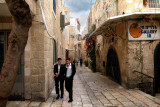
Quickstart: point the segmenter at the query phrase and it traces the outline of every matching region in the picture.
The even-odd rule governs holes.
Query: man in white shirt
[[[73,78],[76,72],[76,68],[75,65],[70,62],[70,58],[66,58],[66,63],[63,68],[64,68],[64,71],[65,75],[64,73],[65,79],[65,87],[69,94],[69,101],[67,102],[72,102],[73,100],[73,94],[72,96],[73,92],[73,89],[72,91],[73,87]]]
[[[59,83],[60,83],[61,97],[62,98],[63,98],[64,90],[64,84],[63,86],[64,82],[64,74],[62,70],[62,66],[61,62],[62,64],[62,59],[60,58],[58,58],[58,64],[54,65],[54,72],[55,78],[54,76],[55,82],[55,87],[57,96],[56,99],[59,99],[60,95],[59,94]]]

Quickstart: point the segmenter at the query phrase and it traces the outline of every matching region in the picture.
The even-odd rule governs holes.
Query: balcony
[[[160,8],[160,4],[159,0],[151,0],[153,1],[149,0],[148,6],[150,7],[148,8]]]

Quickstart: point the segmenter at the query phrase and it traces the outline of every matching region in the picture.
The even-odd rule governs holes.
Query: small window
[[[65,12],[65,20],[67,20],[68,19],[67,14],[67,12]]]
[[[53,0],[53,10],[56,15],[56,0]]]
[[[60,25],[62,31],[65,27],[65,15],[62,14],[62,11],[60,14]]]
[[[158,0],[149,0],[149,8],[160,8],[160,1]]]
[[[57,41],[53,40],[53,64],[56,63],[57,59],[57,51],[56,42]]]

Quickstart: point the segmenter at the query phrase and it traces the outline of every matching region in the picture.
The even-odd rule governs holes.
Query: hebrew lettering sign
[[[160,40],[160,31],[159,22],[157,21],[144,22],[143,20],[143,22],[133,21],[129,21],[128,24],[128,36],[129,40]]]

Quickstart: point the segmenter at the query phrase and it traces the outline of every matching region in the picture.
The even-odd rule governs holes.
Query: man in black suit
[[[54,65],[54,73],[55,77],[54,75],[55,83],[55,87],[57,96],[56,99],[59,99],[60,95],[59,94],[59,83],[60,83],[61,97],[62,98],[63,98],[64,90],[64,84],[63,86],[64,82],[65,77],[64,79],[64,74],[62,70],[62,66],[61,62],[62,64],[62,59],[60,58],[58,58],[58,64]]]
[[[65,83],[65,87],[69,94],[69,101],[67,102],[72,102],[73,100],[73,89],[72,91],[73,87],[73,78],[76,72],[76,68],[75,65],[70,62],[70,58],[66,58],[66,63],[63,67],[64,69]]]

